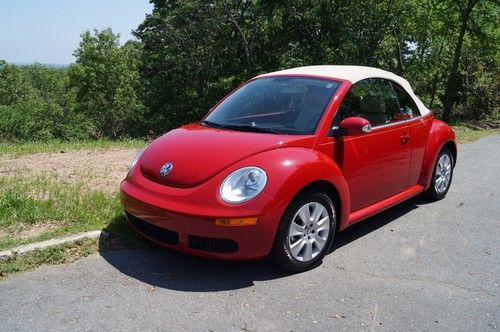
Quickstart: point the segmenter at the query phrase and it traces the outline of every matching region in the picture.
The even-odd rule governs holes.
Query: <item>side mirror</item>
[[[343,120],[342,120],[339,127],[339,131],[343,134],[352,135],[350,136],[358,135],[366,133],[369,133],[372,129],[371,125],[369,121],[363,118],[359,117],[349,117]]]

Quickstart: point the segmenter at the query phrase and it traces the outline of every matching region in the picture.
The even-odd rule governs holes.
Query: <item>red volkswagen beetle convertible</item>
[[[406,80],[389,72],[369,67],[343,66],[313,66],[290,69],[262,75],[250,80],[223,99],[199,122],[170,131],[151,143],[135,159],[128,175],[121,185],[122,201],[129,223],[145,237],[159,244],[195,255],[223,259],[256,259],[268,256],[281,267],[294,271],[302,271],[318,265],[331,245],[337,232],[381,211],[421,193],[435,200],[443,199],[449,189],[457,154],[455,135],[450,127],[435,118],[414,93]]]

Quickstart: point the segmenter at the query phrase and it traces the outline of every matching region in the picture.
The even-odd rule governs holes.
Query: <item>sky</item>
[[[74,62],[73,52],[78,47],[80,40],[80,34],[86,30],[112,28],[113,32],[121,34],[120,43],[134,38],[131,33],[144,19],[146,14],[152,12],[152,6],[148,0],[0,0],[0,59],[13,63],[29,63],[36,62],[50,64],[68,64]]]

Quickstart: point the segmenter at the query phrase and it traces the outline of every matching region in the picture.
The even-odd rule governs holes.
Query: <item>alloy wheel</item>
[[[327,208],[322,204],[318,202],[309,202],[300,207],[295,214],[289,228],[288,237],[288,243],[291,253],[296,260],[302,262],[307,262],[315,258],[324,248],[328,238],[330,230],[330,219]]]
[[[434,187],[437,193],[440,194],[444,193],[447,189],[450,183],[452,170],[452,164],[450,156],[447,154],[442,154],[437,164],[436,168],[435,179],[435,183]]]

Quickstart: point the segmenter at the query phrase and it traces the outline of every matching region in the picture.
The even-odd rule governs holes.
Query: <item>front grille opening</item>
[[[129,221],[138,231],[151,238],[162,243],[170,245],[177,245],[179,242],[179,235],[177,232],[166,229],[156,226],[126,212],[126,215]]]
[[[188,246],[193,249],[201,251],[219,253],[232,253],[238,251],[238,244],[234,241],[229,239],[225,239],[204,237],[189,235],[188,238]]]

